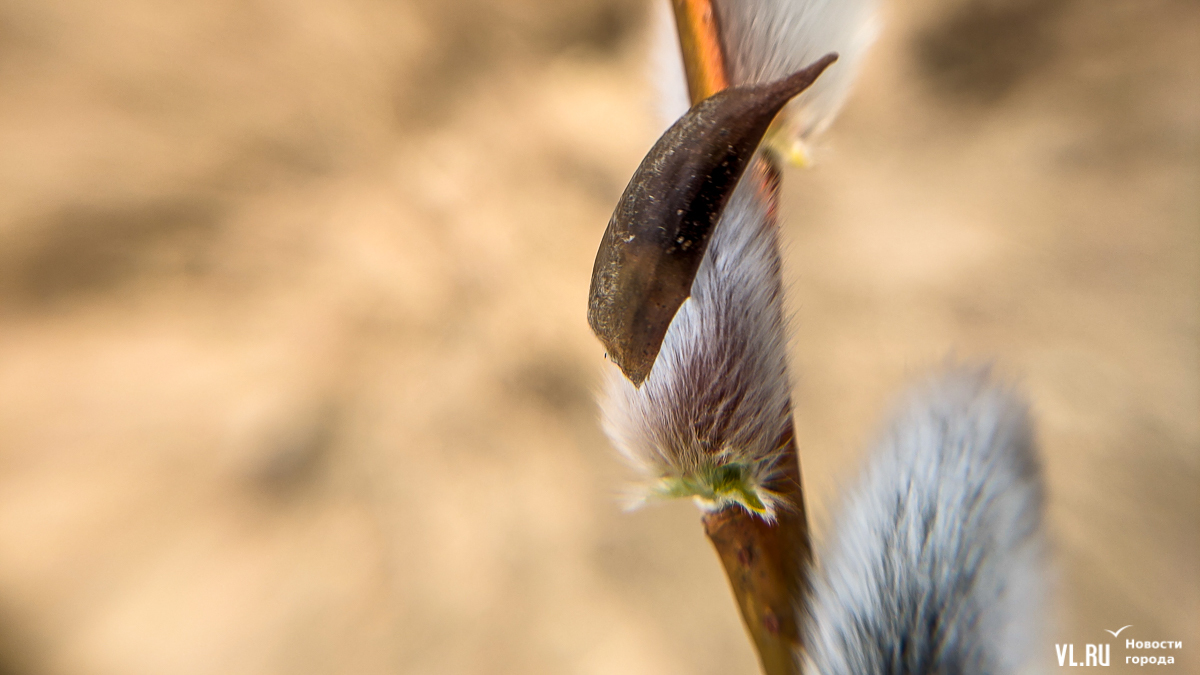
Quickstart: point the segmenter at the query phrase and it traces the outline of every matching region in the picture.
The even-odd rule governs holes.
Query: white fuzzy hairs
[[[675,316],[650,375],[638,389],[614,370],[601,403],[606,431],[614,444],[644,478],[640,496],[695,496],[702,506],[718,509],[734,501],[771,519],[779,500],[766,488],[779,457],[788,422],[790,390],[786,369],[786,334],[783,312],[777,228],[773,216],[770,189],[763,190],[763,176],[752,167],[736,188],[715,230],[688,299]],[[825,126],[843,102],[861,57],[874,35],[874,0],[739,0],[716,4],[722,40],[729,62],[731,84],[759,83],[790,75],[825,53],[836,50],[841,56],[810,89],[788,105],[782,114],[801,139]],[[679,115],[687,111],[686,90],[674,21],[666,0],[661,0],[656,65],[663,69],[668,112]]]
[[[797,610],[806,648],[795,656],[805,675],[1008,675],[1021,672],[1034,658],[1043,589],[1042,481],[1026,406],[1008,387],[993,383],[986,368],[953,368],[909,391],[828,529],[829,539],[816,545],[814,567],[796,572],[811,580],[811,595]],[[770,520],[781,506],[769,489],[789,422],[790,402],[778,235],[762,171],[753,167],[738,185],[715,231],[688,298],[674,317],[649,377],[636,389],[613,365],[601,403],[606,434],[643,479],[640,496],[692,496],[707,510],[738,504]],[[842,58],[782,112],[785,139],[803,143],[827,126],[844,100],[864,51],[875,35],[874,0],[716,0],[718,19],[733,85],[771,80],[792,73],[826,52],[837,51]],[[662,90],[670,122],[687,110],[686,88],[673,21],[666,0],[660,0],[658,67],[668,78]]]
[[[756,84],[773,81],[796,72],[827,53],[837,52],[840,58],[808,89],[786,106],[767,141],[772,145],[807,144],[828,127],[846,100],[867,51],[879,33],[878,0],[737,0],[714,3],[723,43],[728,56],[730,84]],[[664,124],[671,124],[688,110],[690,106],[677,34],[669,0],[654,2],[654,41],[651,61]]]
[[[1044,489],[1025,403],[1007,388],[990,382],[986,369],[959,368],[910,390],[832,523],[829,542],[818,548],[808,607],[801,618],[807,629],[802,671],[808,675],[845,675],[1006,674],[1019,672],[1036,656],[1043,591],[1044,546],[1040,532]]]
[[[647,379],[637,389],[613,365],[602,407],[606,432],[616,447],[641,474],[646,484],[642,496],[696,496],[704,506],[718,509],[734,501],[772,518],[778,501],[765,487],[772,475],[788,425],[790,390],[786,369],[786,337],[776,225],[759,190],[763,176],[752,167],[734,191],[693,282],[691,297],[682,305],[668,329],[660,353]],[[729,466],[739,473],[723,491],[714,472]]]
[[[839,60],[808,89],[795,98],[784,110],[785,126],[798,140],[806,141],[827,128],[846,100],[868,47],[874,42],[878,32],[876,0],[738,0],[715,3],[723,42],[730,47],[728,51],[731,82],[753,84],[772,81],[796,71],[829,52],[838,52]]]

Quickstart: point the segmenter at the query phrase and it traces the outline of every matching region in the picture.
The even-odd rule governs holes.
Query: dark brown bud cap
[[[789,100],[809,87],[838,56],[830,53],[797,73],[772,83],[728,88],[696,104],[660,137],[632,177],[611,218],[597,254],[591,280],[588,321],[612,359],[635,385],[640,386],[652,369],[671,320],[687,298],[714,229],[732,193],[774,117]]]

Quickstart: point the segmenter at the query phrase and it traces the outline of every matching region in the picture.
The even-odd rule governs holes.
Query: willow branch
[[[787,438],[780,440],[785,453],[778,482],[770,488],[786,498],[787,507],[780,510],[774,522],[768,522],[736,505],[703,516],[704,528],[724,567],[747,629],[758,652],[765,675],[797,675],[796,654],[802,645],[796,613],[808,588],[805,573],[811,558],[811,547],[800,477],[799,459],[790,422]],[[672,0],[690,94],[693,104],[729,86],[726,57],[713,0]],[[760,188],[772,211],[776,212],[778,170],[771,159],[762,156],[767,174],[773,179]]]

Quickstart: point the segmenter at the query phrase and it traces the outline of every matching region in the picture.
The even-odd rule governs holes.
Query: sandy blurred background
[[[592,397],[603,353],[584,322],[587,283],[598,240],[623,185],[658,132],[646,63],[648,9],[642,0],[324,0],[162,1],[0,0],[0,674],[539,673],[754,674],[757,665],[693,507],[681,502],[624,515],[614,497],[625,476],[598,429]],[[949,357],[991,359],[1030,394],[1045,445],[1061,612],[1047,642],[1102,642],[1103,630],[1133,624],[1123,638],[1184,640],[1172,672],[1200,673],[1200,5],[1185,0],[918,0],[888,5],[886,28],[855,95],[810,170],[787,174],[785,202],[797,423],[808,493],[818,530],[893,396],[909,381]]]

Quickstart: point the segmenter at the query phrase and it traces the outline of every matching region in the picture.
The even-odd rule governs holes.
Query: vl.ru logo
[[[1082,655],[1083,661],[1078,663],[1075,659],[1074,644],[1055,644],[1059,666],[1110,666],[1110,643],[1103,644],[1085,644]]]
[[[1109,666],[1111,662],[1111,644],[1106,643],[1102,644],[1084,644],[1083,662],[1076,662],[1073,644],[1055,644],[1059,666]],[[1122,631],[1132,626],[1125,626],[1115,631],[1105,630],[1116,638]]]
[[[1076,661],[1075,644],[1055,644],[1059,666],[1110,666],[1111,644],[1085,644],[1081,655],[1082,661]],[[1131,649],[1146,650],[1180,650],[1183,646],[1182,641],[1168,640],[1154,640],[1150,641],[1127,639],[1125,645],[1127,651]],[[1175,655],[1145,654],[1132,655],[1126,654],[1125,663],[1139,666],[1152,665],[1171,665],[1175,663]],[[1115,638],[1120,636],[1120,633],[1131,626],[1125,626],[1115,631],[1105,630]]]

